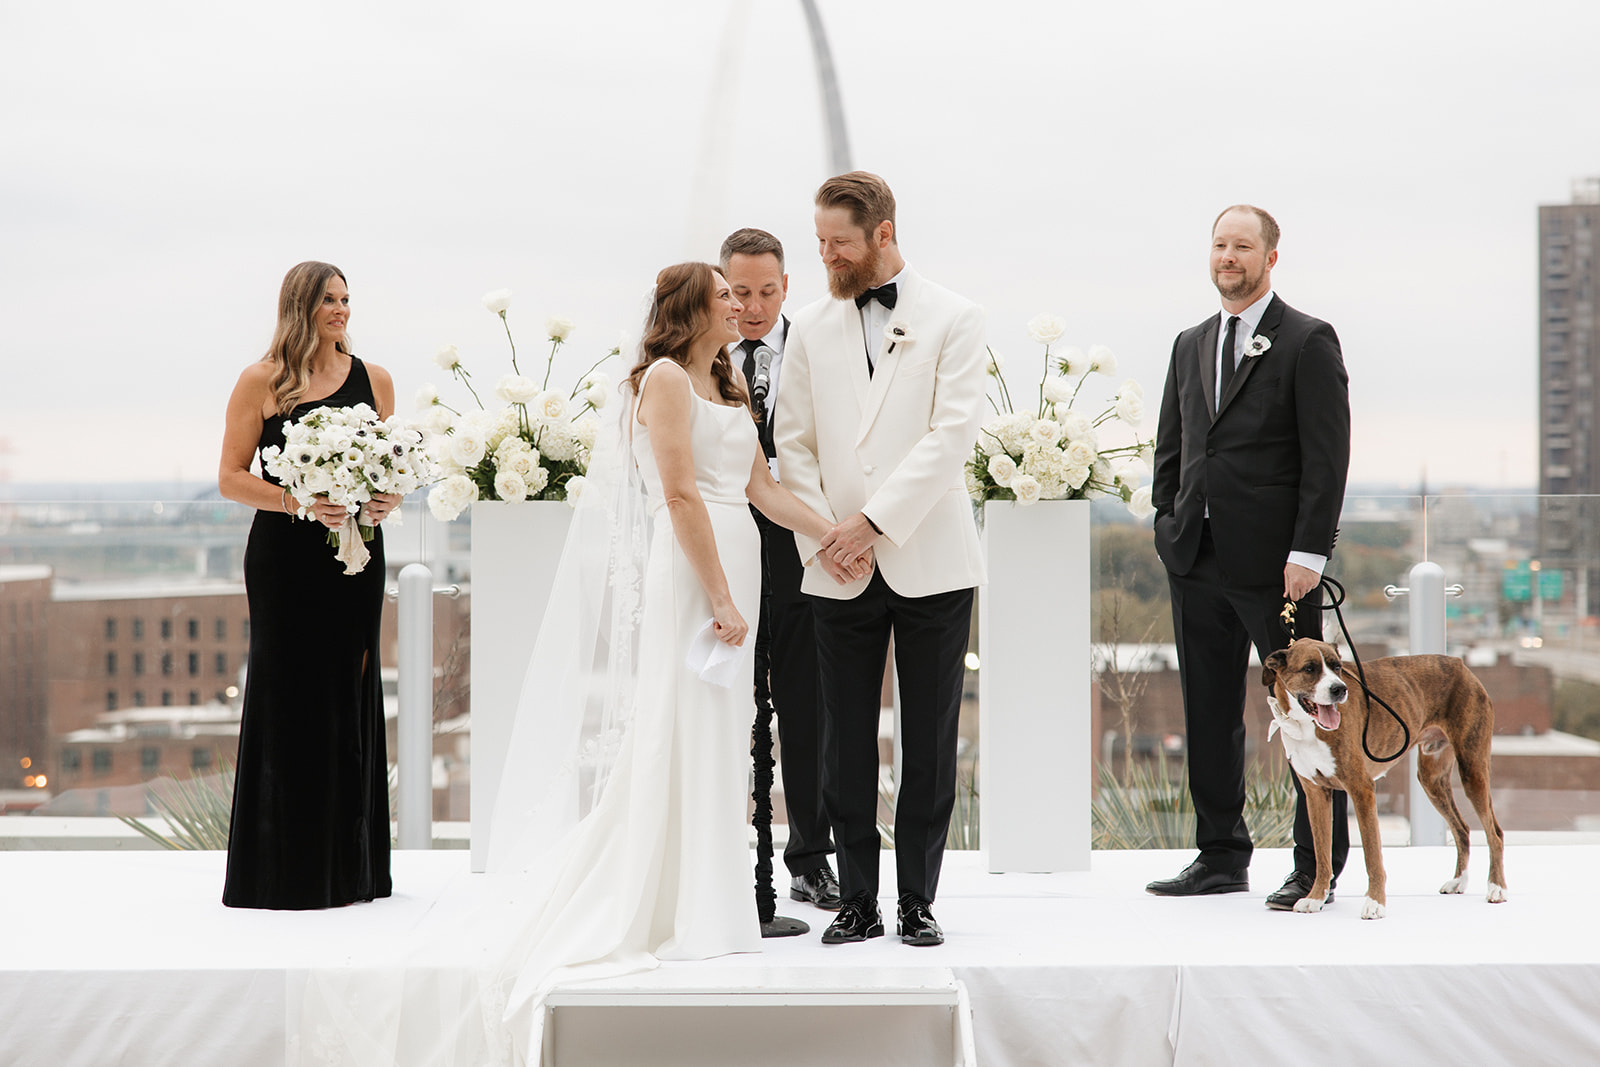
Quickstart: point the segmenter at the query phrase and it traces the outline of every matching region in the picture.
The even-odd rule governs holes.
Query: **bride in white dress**
[[[490,871],[525,869],[548,874],[548,887],[531,907],[531,921],[513,946],[501,983],[510,985],[503,1013],[520,1056],[537,1063],[537,1052],[522,1045],[539,1031],[542,995],[556,984],[646,969],[659,960],[681,960],[760,950],[746,823],[753,670],[751,627],[759,612],[762,549],[749,504],[777,523],[820,539],[833,526],[774,482],[759,446],[742,376],[727,355],[741,307],[718,270],[704,263],[687,263],[660,272],[638,363],[623,388],[632,456],[644,488],[643,509],[652,520],[643,575],[634,673],[607,719],[576,747],[605,758],[608,742],[616,756],[597,790],[593,760],[567,760],[558,799],[536,780],[532,793],[519,783],[520,735],[548,737],[540,702],[550,689],[536,650],[506,766],[507,789],[502,791],[491,832]],[[597,799],[570,829],[548,826],[552,806],[571,816],[582,811],[585,796]],[[612,514],[608,526],[627,525],[628,519]]]

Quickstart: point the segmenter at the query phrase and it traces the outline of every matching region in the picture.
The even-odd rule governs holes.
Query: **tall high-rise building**
[[[1575,180],[1570,204],[1539,206],[1539,357],[1540,493],[1545,496],[1574,495],[1570,500],[1546,499],[1541,507],[1540,553],[1546,567],[1558,566],[1575,581],[1575,606],[1580,615],[1600,616],[1600,501],[1584,498],[1600,492],[1600,270],[1595,258],[1600,237],[1600,177]]]

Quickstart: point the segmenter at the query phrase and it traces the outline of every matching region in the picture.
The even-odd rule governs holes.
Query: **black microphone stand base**
[[[788,937],[803,935],[810,931],[810,926],[801,920],[780,916],[774,916],[771,920],[761,923],[761,936],[765,938]]]

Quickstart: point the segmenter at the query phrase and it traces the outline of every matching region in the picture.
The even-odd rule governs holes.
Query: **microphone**
[[[752,403],[759,406],[764,410],[770,385],[770,370],[772,361],[777,353],[771,348],[764,344],[757,347],[753,355],[755,372],[751,385]]]

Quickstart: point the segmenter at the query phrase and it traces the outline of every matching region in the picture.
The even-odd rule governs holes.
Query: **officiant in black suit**
[[[1214,222],[1210,258],[1211,278],[1221,296],[1222,311],[1180,334],[1174,344],[1160,412],[1153,471],[1154,536],[1158,552],[1168,572],[1185,715],[1190,783],[1197,819],[1198,859],[1175,878],[1149,883],[1151,894],[1180,896],[1247,891],[1252,845],[1244,819],[1245,700],[1261,698],[1247,671],[1251,643],[1263,661],[1295,636],[1320,636],[1320,576],[1333,548],[1347,475],[1350,443],[1348,384],[1338,339],[1331,325],[1291,308],[1272,291],[1270,275],[1278,257],[1279,226],[1267,211],[1239,204],[1222,212]],[[1269,908],[1288,910],[1311,889],[1316,866],[1304,795],[1296,778],[1294,872],[1267,900]],[[1333,872],[1338,875],[1349,851],[1345,793],[1333,793]],[[1298,602],[1293,635],[1279,618],[1286,599]]]
[[[761,535],[763,563],[762,611],[758,625],[757,649],[767,649],[769,688],[778,723],[784,801],[787,813],[788,839],[783,858],[791,876],[790,896],[828,911],[840,907],[839,883],[827,859],[834,849],[821,791],[822,774],[815,632],[811,602],[800,590],[804,571],[792,532],[773,523],[752,508]],[[744,228],[730,235],[720,246],[720,269],[743,308],[737,323],[743,339],[730,353],[755,392],[759,373],[766,381],[764,408],[758,430],[762,447],[779,481],[773,428],[788,321],[780,312],[788,291],[783,248],[778,238],[760,229]]]

